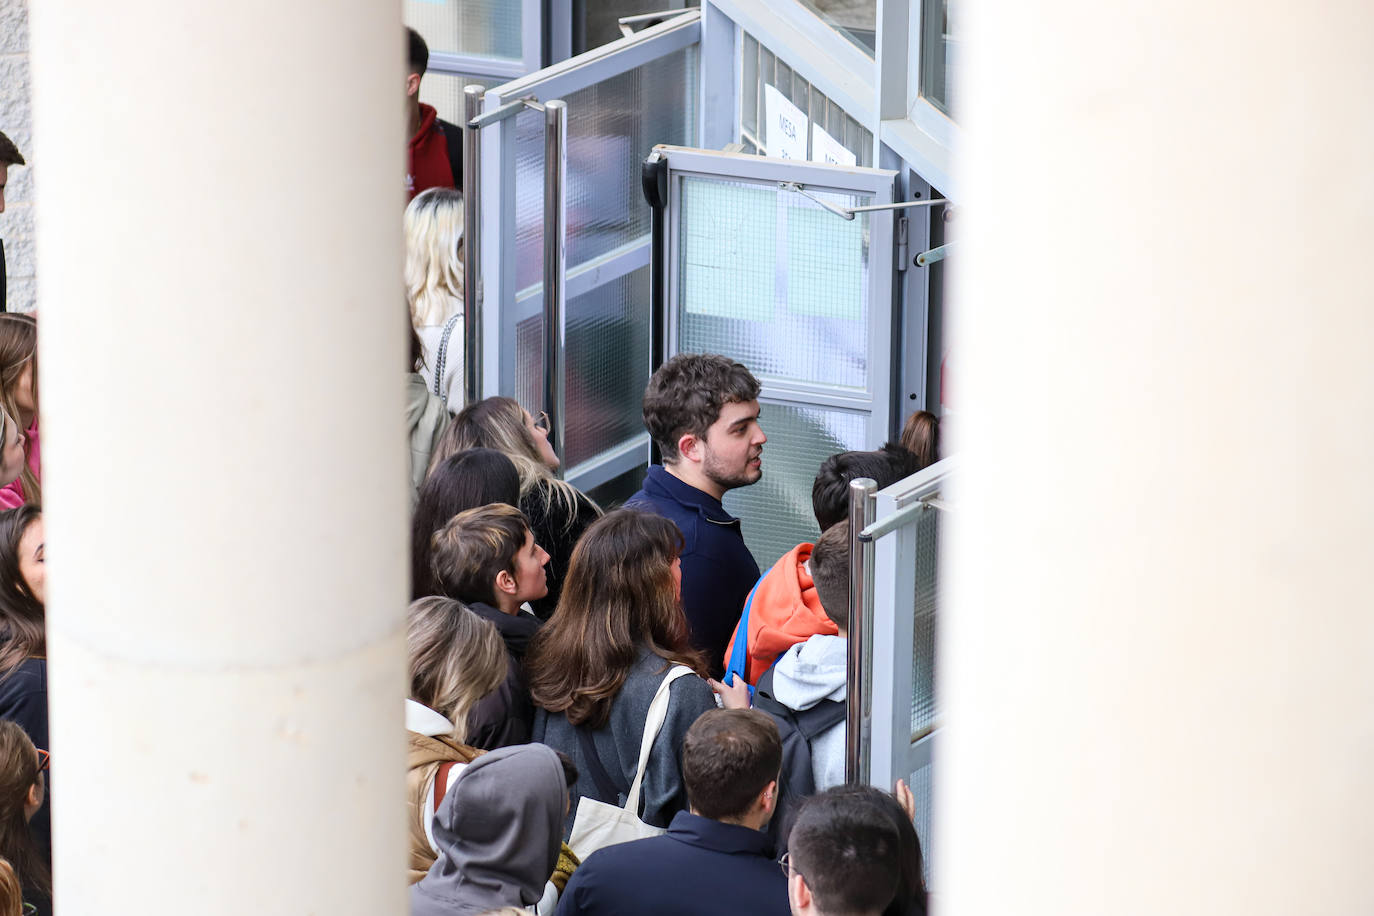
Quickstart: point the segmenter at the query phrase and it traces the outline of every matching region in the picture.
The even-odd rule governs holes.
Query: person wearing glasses
[[[892,817],[880,806],[839,790],[831,790],[806,800],[788,836],[789,851],[781,863],[786,872],[787,889],[792,916],[882,916],[899,892],[901,841]]]
[[[471,448],[492,448],[506,455],[515,464],[520,480],[519,507],[528,519],[536,541],[550,555],[547,571],[548,594],[530,602],[533,612],[544,621],[554,613],[575,545],[587,528],[602,512],[586,495],[555,475],[560,462],[549,440],[549,416],[543,412],[533,416],[510,397],[492,397],[468,406],[456,415],[436,447],[430,463],[431,472],[450,456]]]
[[[43,520],[37,505],[27,504],[18,508],[0,512],[0,720],[16,723],[38,747],[45,748],[49,745],[46,681],[45,594],[45,540]],[[49,807],[45,801],[37,810],[32,822],[32,831],[42,858],[50,862]]]
[[[52,913],[50,868],[30,829],[30,823],[45,802],[44,771],[48,769],[48,751],[37,748],[20,726],[12,721],[0,721],[0,856],[11,865],[21,889],[25,913],[48,916]]]
[[[704,712],[687,731],[683,745],[682,769],[690,810],[676,813],[665,835],[605,847],[590,855],[569,881],[560,904],[559,916],[614,916],[618,914],[652,913],[664,916],[707,916],[721,911],[776,916],[788,915],[786,878],[772,857],[772,844],[761,830],[773,814],[782,749],[777,728],[769,717],[749,709],[723,709]]]

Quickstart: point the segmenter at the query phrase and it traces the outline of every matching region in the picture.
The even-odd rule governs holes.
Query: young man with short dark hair
[[[606,847],[589,856],[567,884],[558,910],[559,916],[627,916],[650,913],[660,916],[710,916],[721,911],[758,916],[785,916],[788,910],[785,878],[772,857],[772,845],[761,831],[773,812],[782,751],[777,730],[770,718],[752,709],[708,710],[688,730],[683,745],[682,772],[691,811],[677,813],[665,835]]]
[[[746,600],[745,612],[732,638],[725,660],[728,672],[740,673],[747,682],[754,685],[788,648],[815,634],[834,635],[836,631],[816,592],[811,565],[813,543],[803,542],[779,559],[756,584]],[[880,489],[918,472],[917,457],[890,443],[879,450],[841,452],[824,460],[813,482],[812,505],[819,529],[823,532],[848,517],[850,481],[865,477],[875,479]]]
[[[407,28],[407,74],[405,83],[406,95],[408,150],[406,184],[407,200],[432,187],[454,188],[461,191],[463,153],[461,128],[437,117],[436,109],[419,101],[418,94],[422,78],[427,70],[429,52],[426,42],[413,28]]]
[[[720,501],[727,490],[757,483],[762,474],[761,451],[767,439],[759,424],[759,383],[745,366],[723,356],[708,354],[679,354],[656,370],[646,389],[643,404],[644,423],[662,455],[663,464],[650,467],[643,486],[626,505],[648,510],[676,522],[683,535],[681,596],[694,647],[705,652],[714,677],[723,673],[722,655],[751,588],[760,576],[758,566],[743,540],[739,520],[727,513]]]
[[[500,633],[510,656],[507,679],[496,691],[479,701],[469,716],[467,744],[486,749],[528,742],[533,721],[533,708],[519,665],[541,621],[524,608],[526,602],[547,595],[545,568],[550,556],[536,544],[526,518],[519,510],[502,502],[462,511],[432,536],[431,565],[439,592],[464,603],[476,614],[492,622]]]
[[[807,800],[789,834],[786,862],[789,903],[793,916],[879,916],[894,899],[899,885],[900,841],[896,827],[879,807],[827,792]]]

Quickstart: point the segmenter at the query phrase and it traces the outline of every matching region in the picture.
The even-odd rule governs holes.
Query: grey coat
[[[574,729],[564,714],[536,708],[533,739],[570,756],[576,764],[580,775],[571,794],[571,806],[564,825],[564,840],[570,835],[580,797],[584,794],[610,804],[625,805],[625,793],[634,778],[647,710],[662,679],[672,665],[643,648],[613,702],[607,725],[593,733],[593,742],[600,760],[621,790],[616,799],[600,798]],[[682,746],[686,731],[701,713],[716,707],[713,693],[705,680],[694,675],[680,677],[670,686],[670,699],[664,723],[652,747],[641,792],[641,819],[654,826],[667,827],[675,814],[688,808],[681,772]]]

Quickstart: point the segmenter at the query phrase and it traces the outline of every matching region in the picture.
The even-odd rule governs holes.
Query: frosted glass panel
[[[916,740],[935,725],[937,710],[935,695],[935,633],[937,621],[939,532],[941,511],[928,510],[918,515],[915,527],[915,561],[916,567],[912,659],[912,741]]]
[[[650,295],[649,270],[647,266],[567,302],[567,413],[565,467],[573,466],[644,432],[642,417],[642,396],[649,377]]]
[[[657,143],[692,146],[696,141],[697,48],[693,45],[564,97],[568,105],[567,187],[567,265],[570,269],[649,235],[651,211],[641,194],[640,164]],[[523,291],[542,282],[544,138],[542,114],[519,115],[516,130],[516,288]]]
[[[764,571],[801,541],[814,542],[819,534],[811,502],[811,486],[823,460],[834,453],[865,448],[867,416],[862,413],[799,407],[763,402],[760,423],[769,440],[763,447],[763,475],[758,483],[728,492],[723,502],[727,510],[742,520],[744,540]]]
[[[681,350],[692,352],[716,352],[738,359],[761,378],[817,384],[863,392],[868,388],[868,330],[869,214],[861,214],[849,222],[799,195],[762,184],[680,177],[678,269]],[[834,193],[823,196],[842,206],[853,207],[872,202],[870,197]]]
[[[423,78],[420,91],[420,101],[434,107],[440,118],[453,124],[461,126],[463,118],[464,95],[463,90],[466,85],[477,84],[489,88],[505,80],[497,78],[482,77],[460,74],[439,73],[431,70]]]
[[[405,24],[415,29],[425,40],[431,52],[446,52],[514,60],[522,60],[522,0],[404,0],[403,15]]]

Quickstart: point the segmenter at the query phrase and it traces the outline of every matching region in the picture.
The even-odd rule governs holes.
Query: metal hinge
[[[908,267],[909,246],[908,242],[909,224],[909,218],[901,217],[896,220],[897,250],[896,258],[898,271],[906,271]]]

